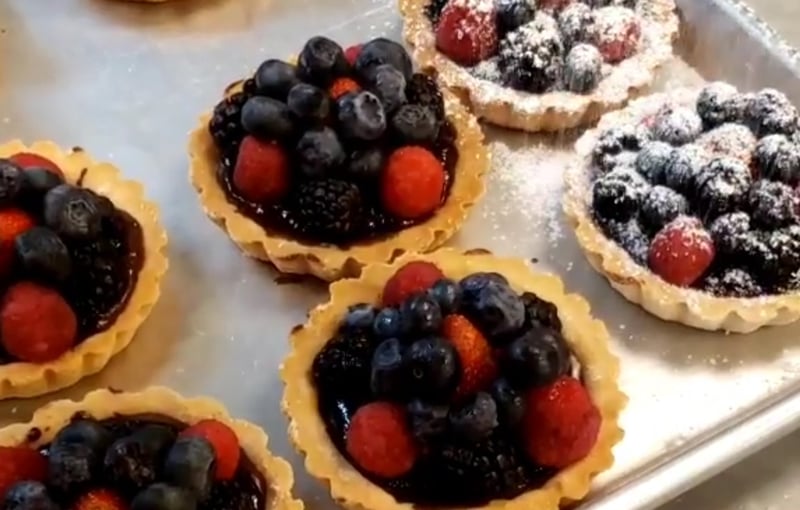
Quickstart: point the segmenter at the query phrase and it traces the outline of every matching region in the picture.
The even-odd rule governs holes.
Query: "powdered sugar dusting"
[[[713,156],[729,156],[737,159],[749,167],[757,141],[750,129],[743,125],[735,123],[726,123],[705,133],[699,138],[697,143]]]

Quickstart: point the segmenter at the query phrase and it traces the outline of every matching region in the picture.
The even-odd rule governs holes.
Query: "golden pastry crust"
[[[491,508],[555,510],[563,503],[580,500],[587,494],[593,477],[613,464],[612,447],[624,437],[617,419],[628,398],[618,389],[619,361],[609,350],[608,333],[603,323],[591,317],[589,304],[580,296],[565,293],[563,283],[556,276],[536,273],[522,260],[500,258],[487,254],[469,254],[450,249],[443,249],[426,255],[408,254],[389,264],[377,264],[366,266],[359,278],[344,280],[331,284],[331,300],[312,311],[306,324],[295,329],[291,336],[291,351],[282,364],[281,375],[285,385],[282,407],[290,421],[289,435],[296,449],[304,455],[307,471],[330,487],[331,496],[343,506],[355,510],[413,510],[413,504],[399,502],[388,493],[362,476],[339,452],[330,439],[317,407],[317,395],[309,374],[315,356],[333,335],[348,306],[357,302],[378,302],[385,282],[402,265],[412,260],[425,260],[435,263],[450,277],[458,279],[478,271],[494,271],[505,275],[517,292],[531,291],[556,305],[564,328],[564,335],[581,367],[587,387],[602,416],[602,424],[597,443],[587,457],[557,474],[540,489],[529,491],[512,500],[495,501],[486,506]]]
[[[576,143],[577,162],[565,173],[565,194],[563,202],[566,215],[576,234],[577,240],[591,266],[605,277],[611,285],[627,299],[659,318],[680,323],[703,330],[719,330],[737,333],[748,333],[769,325],[783,325],[800,320],[800,293],[747,298],[722,298],[698,290],[679,287],[668,283],[643,266],[636,263],[624,249],[607,237],[593,220],[589,206],[591,201],[591,152],[601,132],[609,127],[638,121],[654,113],[666,102],[688,106],[694,106],[699,90],[681,89],[670,93],[656,94],[633,101],[626,109],[605,115],[594,129],[585,133]]]
[[[618,108],[654,82],[656,70],[673,57],[672,44],[678,34],[679,23],[674,0],[643,0],[636,9],[643,21],[642,34],[643,43],[637,54],[613,67],[594,91],[588,94],[577,94],[563,91],[539,94],[516,91],[502,85],[477,78],[437,50],[434,31],[424,9],[431,0],[398,0],[400,10],[404,18],[404,36],[418,65],[436,70],[441,83],[453,90],[471,109],[480,118],[497,125],[531,132],[554,131],[590,124],[604,113]]]
[[[27,446],[36,448],[50,443],[58,432],[68,424],[76,413],[84,413],[99,420],[120,416],[158,415],[189,425],[205,419],[213,419],[223,422],[233,430],[238,437],[241,448],[255,470],[268,485],[263,510],[301,510],[305,507],[302,502],[293,498],[292,489],[294,481],[292,469],[284,459],[272,455],[268,449],[268,437],[262,429],[246,421],[232,418],[220,403],[208,398],[185,398],[169,389],[161,387],[152,387],[139,392],[121,392],[103,389],[88,393],[82,401],[61,400],[50,403],[36,411],[28,423],[10,425],[0,430],[0,446]],[[37,429],[39,433],[30,435],[31,429]]]
[[[40,155],[54,162],[63,172],[67,182],[75,184],[83,176],[81,185],[109,198],[118,209],[126,211],[139,222],[143,237],[144,259],[136,284],[125,307],[112,325],[82,342],[56,360],[41,364],[18,362],[0,366],[0,399],[31,397],[48,393],[71,386],[83,378],[98,372],[106,366],[111,358],[129,345],[136,331],[146,318],[159,298],[161,281],[168,267],[166,254],[167,234],[159,219],[158,206],[145,199],[143,187],[139,182],[124,179],[120,171],[111,164],[96,162],[82,149],[76,147],[66,152],[50,141],[40,141],[27,146],[18,140],[0,145],[0,158],[5,158],[20,152],[28,152]]]
[[[490,165],[490,155],[484,143],[484,136],[476,120],[453,95],[443,90],[447,117],[453,124],[457,132],[456,146],[459,152],[459,159],[455,169],[455,179],[446,200],[430,219],[375,241],[354,244],[344,249],[328,245],[304,243],[278,233],[268,231],[238,211],[235,205],[228,200],[216,177],[219,155],[207,128],[210,114],[203,115],[198,126],[190,135],[189,147],[191,179],[206,213],[247,255],[271,263],[282,273],[310,274],[327,281],[358,275],[364,264],[390,261],[405,252],[427,252],[439,247],[455,234],[467,217],[468,212],[485,192],[483,177]],[[228,94],[240,90],[241,84],[236,84],[228,88]]]

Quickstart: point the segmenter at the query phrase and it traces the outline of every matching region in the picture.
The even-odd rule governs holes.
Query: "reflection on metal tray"
[[[400,21],[391,0],[195,0],[151,6],[101,0],[61,0],[57,3],[10,0],[0,3],[0,66],[0,138],[51,139],[65,146],[82,145],[99,158],[109,159],[146,185],[150,196],[161,204],[170,235],[171,268],[161,301],[134,343],[101,374],[50,398],[0,403],[0,424],[22,419],[51,398],[79,396],[91,388],[106,385],[129,389],[164,383],[188,395],[209,394],[222,399],[233,413],[262,425],[270,433],[272,449],[293,461],[297,479],[297,494],[317,509],[335,508],[323,488],[305,474],[301,460],[289,446],[279,405],[282,390],[277,371],[291,326],[304,320],[306,310],[326,299],[325,287],[318,283],[280,284],[270,269],[243,257],[203,214],[187,181],[186,136],[200,113],[216,103],[224,86],[253,69],[262,59],[296,53],[308,36],[322,32],[348,45],[376,35],[400,36]],[[595,510],[640,510],[654,507],[788,431],[800,416],[800,348],[794,341],[800,327],[775,328],[744,337],[699,332],[659,321],[628,303],[587,266],[560,214],[561,169],[570,162],[575,133],[544,137],[487,129],[496,155],[496,170],[489,178],[487,195],[453,243],[465,247],[492,247],[497,253],[535,259],[541,268],[561,275],[570,290],[586,295],[614,336],[614,349],[624,362],[621,383],[631,399],[622,421],[628,435],[616,450],[617,465],[598,479],[596,489],[580,508]],[[719,0],[680,0],[683,23],[680,57],[664,69],[657,89],[702,83],[701,77],[723,78],[745,88],[772,86],[785,90],[800,105],[800,79],[789,54],[735,5]]]

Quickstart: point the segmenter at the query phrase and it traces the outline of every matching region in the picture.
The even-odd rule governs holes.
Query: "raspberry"
[[[0,447],[0,502],[10,487],[18,482],[27,481],[45,481],[47,474],[47,460],[38,451],[24,447]]]
[[[591,450],[597,439],[602,419],[598,410],[591,400],[587,391],[578,380],[567,376],[562,376],[550,385],[534,388],[526,395],[526,410],[523,420],[522,431],[524,448],[531,460],[543,466],[558,468],[564,468],[584,458]]]
[[[472,9],[465,1],[454,0],[447,4],[442,12],[436,31],[436,40],[437,48],[455,62],[464,66],[472,66],[496,53],[498,45],[498,38],[496,26],[494,9]]]
[[[461,372],[458,386],[454,392],[457,399],[462,398],[483,390],[492,382],[497,372],[497,367],[492,355],[491,347],[481,332],[465,317],[461,315],[450,315],[444,318],[442,330],[443,335],[453,344],[458,354]]]
[[[355,63],[363,47],[362,43],[357,45],[354,45],[347,48],[344,52],[345,58],[350,65],[351,66],[355,66]]]
[[[629,57],[635,53],[641,36],[641,27],[634,12],[630,9],[618,6],[610,6],[599,9],[596,16],[597,46],[607,63],[617,63]]]
[[[26,362],[42,363],[54,360],[70,349],[74,345],[77,329],[77,319],[70,305],[55,291],[30,282],[21,282],[9,287],[0,304],[0,329],[2,345],[8,353]]]
[[[34,227],[35,223],[34,219],[25,212],[19,209],[6,209],[0,212],[0,275],[5,275],[9,273],[14,260],[14,254],[15,252],[14,243],[17,236]]]
[[[107,489],[95,489],[81,496],[72,506],[70,510],[125,510],[129,507],[120,496],[111,490]]]
[[[407,474],[413,467],[419,454],[407,424],[407,417],[405,411],[401,406],[387,402],[373,402],[363,406],[357,410],[352,419],[346,435],[346,450],[360,468],[374,475],[386,478],[394,478]]]
[[[686,216],[679,216],[663,228],[654,238],[648,253],[648,263],[652,271],[669,283],[680,286],[689,286],[701,277],[711,264],[715,254],[715,247],[711,236],[703,226],[699,219]]]
[[[384,306],[394,306],[399,305],[414,294],[426,291],[433,286],[436,282],[444,277],[442,271],[433,263],[422,261],[415,261],[406,264],[397,270],[393,276],[389,278],[385,284],[382,295],[382,302]]]
[[[409,146],[396,149],[389,157],[382,176],[381,189],[381,196],[383,205],[386,211],[398,217],[406,219],[416,219],[432,213],[440,204],[445,186],[445,171],[440,161],[429,151],[421,147],[413,146]]]
[[[238,468],[240,457],[240,447],[238,439],[235,433],[225,424],[216,420],[211,419],[201,421],[189,427],[182,432],[180,436],[186,436],[201,437],[207,440],[211,444],[214,449],[216,457],[216,469],[215,476],[217,480],[229,480],[233,479]]]
[[[233,174],[233,183],[238,193],[246,199],[256,203],[264,203],[277,202],[286,194],[289,188],[289,165],[287,156],[280,146],[273,143],[261,141],[249,135],[242,141]]]
[[[352,79],[344,77],[333,82],[329,89],[329,94],[332,99],[336,100],[348,93],[352,92],[356,92],[360,90],[358,83]]]
[[[56,174],[61,177],[63,177],[63,171],[54,163],[48,159],[37,154],[24,152],[13,155],[9,159],[23,169],[34,168],[43,168]]]

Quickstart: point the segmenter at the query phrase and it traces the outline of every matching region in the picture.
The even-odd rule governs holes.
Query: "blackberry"
[[[602,61],[602,57],[599,51],[595,46],[588,44],[578,44],[573,47],[568,54],[566,59],[564,71],[564,78],[566,89],[571,92],[584,94],[589,92],[596,88],[601,79]]]
[[[592,188],[592,206],[597,214],[602,218],[620,221],[624,221],[634,217],[638,211],[648,186],[644,179],[632,170],[628,169],[619,169],[602,176],[595,181]]]
[[[654,139],[666,142],[676,146],[684,145],[693,141],[699,136],[702,131],[702,121],[696,112],[692,109],[684,107],[674,107],[668,106],[663,108],[655,115],[651,129],[653,134]]]
[[[340,333],[327,342],[316,356],[312,366],[312,377],[318,392],[333,395],[342,398],[356,398],[369,393],[371,372],[371,361],[376,346],[371,337],[364,333]]]
[[[558,23],[565,48],[570,49],[576,45],[582,43],[591,43],[595,37],[595,14],[593,9],[583,3],[577,2],[573,2],[565,7],[558,15]]]
[[[535,93],[542,93],[553,88],[560,82],[563,66],[563,46],[556,22],[552,17],[540,12],[533,21],[508,34],[500,43],[498,63],[505,85],[515,89]]]
[[[559,332],[562,332],[562,324],[558,315],[558,308],[552,303],[539,298],[536,294],[529,292],[524,292],[521,296],[525,309],[526,328],[538,326],[552,329]]]
[[[705,278],[701,284],[701,288],[706,291],[717,296],[724,297],[735,297],[746,298],[760,296],[763,292],[763,290],[754,277],[742,269],[734,268],[725,271],[720,274],[711,275]]]
[[[658,231],[670,222],[680,215],[687,213],[689,206],[688,202],[684,196],[668,187],[657,185],[652,188],[643,199],[640,212],[640,217],[643,224],[649,231],[654,233]]]
[[[644,176],[651,184],[660,184],[664,182],[664,174],[673,152],[673,148],[669,143],[658,141],[652,141],[644,144],[642,148],[638,153],[635,162],[635,166],[638,172]]]
[[[784,135],[777,134],[763,137],[757,144],[753,155],[755,166],[759,174],[763,178],[782,182],[794,186],[800,181],[800,147]]]
[[[695,209],[699,216],[706,222],[722,214],[735,211],[745,199],[752,181],[749,169],[737,159],[727,158],[715,158],[702,168],[702,172],[696,180],[698,187]]]
[[[339,242],[344,238],[348,238],[359,229],[363,221],[363,213],[362,198],[359,188],[354,184],[345,181],[334,179],[320,179],[305,182],[299,185],[294,197],[292,210],[297,227],[322,242]]]
[[[793,226],[791,227],[774,231],[766,235],[765,241],[767,246],[776,257],[775,266],[776,281],[773,283],[779,287],[785,285],[800,268],[800,226]]]
[[[796,222],[797,197],[789,186],[778,182],[766,180],[759,180],[752,185],[747,197],[748,204],[752,219],[757,226],[769,230],[780,228]]]
[[[603,172],[608,172],[624,160],[635,161],[636,156],[635,152],[639,151],[649,139],[647,132],[639,127],[631,124],[612,127],[602,132],[595,144],[592,155],[594,164]]]
[[[732,259],[757,278],[757,279],[762,286],[771,287],[778,278],[778,274],[777,257],[767,244],[767,237],[763,232],[751,231],[741,235]]]
[[[644,266],[647,265],[650,241],[638,222],[634,220],[623,222],[613,221],[602,222],[601,226],[606,235],[627,252],[630,257],[637,263]]]
[[[442,12],[449,0],[430,0],[425,9],[425,13],[431,22],[434,27],[438,24]]]
[[[217,148],[222,152],[226,152],[238,149],[238,146],[246,134],[241,122],[241,112],[244,105],[251,96],[240,91],[229,96],[216,105],[213,111],[212,117],[209,123],[209,131],[214,141]]]
[[[406,85],[406,95],[408,103],[422,106],[426,106],[432,110],[439,121],[443,120],[445,116],[445,109],[443,97],[439,87],[434,78],[422,73],[415,73]]]
[[[676,148],[672,153],[664,170],[664,184],[684,195],[691,200],[696,188],[696,179],[709,159],[707,152],[701,147],[695,144],[687,144],[683,146]]]
[[[507,34],[526,24],[535,18],[535,8],[533,4],[527,0],[499,0],[496,4],[496,19],[498,38],[502,38]]]
[[[784,94],[774,89],[763,89],[752,97],[749,102],[745,114],[745,119],[749,127],[759,138],[771,134],[782,134],[790,136],[797,130],[798,114],[796,109]]]
[[[714,243],[717,253],[724,255],[731,255],[737,253],[740,249],[743,237],[750,231],[750,218],[745,212],[734,212],[720,216],[713,221],[710,226],[709,231]]]
[[[237,477],[229,481],[216,481],[213,485],[208,500],[199,506],[197,510],[257,510],[261,507],[259,495],[261,491],[252,476],[245,474],[237,474]]]
[[[703,122],[705,129],[708,130],[728,122],[741,122],[744,118],[745,104],[744,95],[739,93],[736,88],[725,82],[713,82],[702,89],[696,101],[696,110]]]

